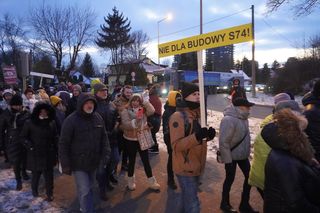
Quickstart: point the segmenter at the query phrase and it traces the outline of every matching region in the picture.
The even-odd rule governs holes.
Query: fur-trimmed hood
[[[55,119],[55,111],[53,107],[49,104],[44,102],[38,102],[33,110],[33,111],[31,115],[31,121],[35,123],[35,124],[39,124],[41,120],[39,119],[39,115],[41,110],[44,109],[47,111],[48,111],[48,121],[50,121],[50,122]]]
[[[311,161],[314,156],[314,152],[308,140],[308,136],[306,135],[304,131],[308,123],[306,118],[301,114],[297,112],[293,111],[289,109],[282,109],[274,114],[274,123],[269,125],[274,125],[275,130],[271,131],[265,132],[264,131],[263,136],[266,142],[273,148],[283,149],[289,151],[293,155],[298,158],[308,163],[311,163]],[[271,137],[268,137],[268,133],[269,135],[276,134],[275,139],[277,139],[270,142]]]

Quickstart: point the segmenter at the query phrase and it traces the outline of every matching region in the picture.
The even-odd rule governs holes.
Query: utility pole
[[[255,63],[255,38],[254,21],[254,5],[251,6],[252,14],[252,40],[253,38],[252,43],[252,97],[255,98],[256,96],[256,72],[255,68],[256,70]]]
[[[205,109],[204,90],[203,70],[203,59],[202,50],[198,51],[197,50],[197,54],[198,72],[199,87],[200,97],[200,106],[201,122],[201,126],[204,127],[206,126],[206,121],[205,114],[206,116]],[[203,32],[202,26],[203,28],[202,19],[202,0],[200,0],[200,36]]]

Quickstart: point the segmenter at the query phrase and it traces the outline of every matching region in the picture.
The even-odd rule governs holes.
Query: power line
[[[271,30],[275,33],[279,35],[277,36],[279,36],[290,43],[291,46],[293,43],[293,42],[281,33],[278,31],[272,26],[263,18],[262,17],[262,21],[270,28],[271,28]]]
[[[211,23],[214,22],[224,19],[225,19],[238,14],[251,9],[252,8],[248,8],[243,10],[242,10],[232,14],[218,18],[204,23],[203,26]],[[170,33],[161,35],[160,37],[159,35],[159,38],[167,37],[168,36],[179,33],[190,30],[196,28],[200,27],[200,25],[196,25],[191,27],[186,28]],[[151,41],[157,39],[158,37],[155,37],[150,39]]]

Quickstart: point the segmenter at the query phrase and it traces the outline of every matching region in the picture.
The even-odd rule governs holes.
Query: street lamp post
[[[158,61],[159,71],[160,69],[160,64],[159,49],[160,40],[159,42],[160,39],[159,28],[160,23],[166,20],[166,19],[171,20],[172,17],[171,14],[168,14],[167,16],[163,18],[158,21],[157,22],[157,26],[158,40],[158,48],[157,46],[158,54]]]

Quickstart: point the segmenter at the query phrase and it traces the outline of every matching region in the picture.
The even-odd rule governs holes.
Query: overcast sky
[[[308,44],[309,38],[320,33],[319,15],[318,11],[308,16],[304,17],[295,18],[289,6],[285,5],[278,11],[267,16],[265,14],[265,6],[266,0],[258,0],[254,1],[244,0],[203,0],[203,32],[205,33],[214,31],[251,22],[251,5],[255,4],[255,25],[256,47],[256,59],[259,63],[260,68],[264,63],[271,63],[275,60],[281,62],[285,62],[288,57],[299,56],[303,55],[303,51],[302,47],[304,43]],[[62,0],[46,1],[46,3],[53,4],[76,4],[80,6],[92,8],[97,13],[96,23],[98,31],[100,24],[103,24],[103,17],[112,12],[112,9],[115,5],[131,22],[132,30],[143,30],[150,38],[150,42],[148,45],[148,56],[152,59],[157,62],[157,22],[170,13],[173,17],[171,21],[165,20],[160,23],[160,43],[171,41],[199,34],[199,0]],[[30,9],[42,3],[44,0],[0,0],[0,14],[9,13],[27,19]],[[251,60],[251,43],[243,43],[235,45],[235,59],[241,59],[245,56]],[[97,65],[108,62],[107,55],[102,55],[100,50],[94,46],[83,51],[89,51]],[[160,59],[163,61],[167,59]]]

